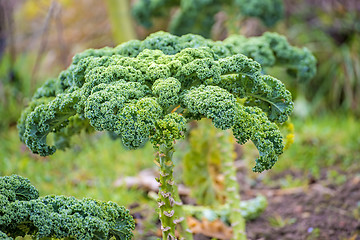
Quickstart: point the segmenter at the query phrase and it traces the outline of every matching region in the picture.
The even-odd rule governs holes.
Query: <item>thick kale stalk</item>
[[[40,197],[36,188],[31,184],[29,180],[16,175],[0,177],[0,238],[3,234],[4,239],[14,239],[19,236],[30,235],[37,239],[48,238],[89,239],[110,239],[112,236],[119,240],[127,240],[133,237],[132,231],[135,227],[135,222],[127,209],[111,202],[102,202],[87,198],[80,200],[73,197],[57,196],[50,196]]]
[[[158,206],[159,204],[159,215],[161,222],[161,227],[163,239],[176,239],[175,234],[175,227],[179,220],[174,217],[176,217],[174,205],[177,204],[182,204],[176,202],[174,198],[174,190],[173,167],[172,156],[174,152],[173,146],[169,147],[165,145],[160,145],[157,159],[160,166],[160,176],[158,180],[159,184],[160,184],[159,191]]]
[[[182,116],[175,113],[168,114],[164,120],[158,121],[157,130],[154,136],[151,140],[157,153],[156,159],[157,163],[160,168],[160,176],[157,180],[160,184],[158,197],[159,217],[161,221],[161,228],[163,239],[176,239],[175,233],[176,225],[185,220],[180,213],[175,213],[175,209],[179,209],[174,205],[181,205],[181,202],[177,202],[179,199],[173,176],[173,167],[174,167],[172,159],[174,151],[174,146],[175,140],[183,137],[183,134],[186,129],[186,121]]]
[[[253,142],[259,151],[259,157],[253,170],[259,172],[270,169],[275,163],[283,150],[283,141],[276,123],[284,123],[293,110],[291,95],[282,82],[270,76],[263,75],[261,65],[256,61],[241,54],[235,45],[211,41],[196,35],[188,35],[180,37],[159,31],[143,41],[135,40],[122,44],[115,48],[107,48],[96,50],[88,50],[75,56],[72,64],[55,79],[50,80],[37,91],[27,109],[23,112],[18,125],[21,140],[35,153],[45,156],[52,154],[57,150],[70,146],[69,137],[82,131],[107,131],[118,137],[127,149],[138,149],[149,140],[159,154],[158,161],[163,175],[160,179],[162,189],[159,194],[161,208],[160,215],[164,230],[170,229],[166,236],[174,235],[174,223],[181,219],[172,218],[173,204],[166,196],[174,194],[172,187],[172,148],[176,141],[184,137],[187,122],[204,118],[211,119],[214,126],[222,130],[232,129],[234,137],[242,144],[249,140]],[[306,73],[313,68],[312,61],[306,61],[308,68],[295,69],[297,74]],[[282,38],[273,37],[269,50],[279,49],[275,43]],[[47,138],[50,132],[56,138],[53,145],[48,144]],[[281,61],[292,61],[284,53]],[[292,48],[283,48],[290,53]],[[303,51],[297,50],[295,56]]]

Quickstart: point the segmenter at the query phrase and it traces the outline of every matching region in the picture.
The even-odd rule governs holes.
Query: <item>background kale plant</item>
[[[220,12],[225,12],[227,16],[227,23],[229,32],[238,32],[233,28],[236,28],[236,22],[242,17],[255,17],[260,19],[266,27],[272,26],[283,17],[284,11],[284,7],[283,0],[250,0],[246,1],[242,0],[162,0],[137,0],[132,7],[132,13],[136,21],[144,27],[149,28],[153,26],[154,21],[158,18],[170,18],[168,29],[171,33],[179,36],[190,33],[197,34],[207,37],[211,37],[211,31],[216,21],[216,15]]]

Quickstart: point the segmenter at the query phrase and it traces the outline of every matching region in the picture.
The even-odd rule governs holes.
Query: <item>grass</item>
[[[283,171],[286,169],[297,169],[309,172],[312,175],[319,176],[321,168],[337,166],[344,171],[348,171],[356,163],[360,161],[360,134],[360,124],[359,120],[353,117],[343,116],[326,115],[315,119],[309,119],[305,121],[298,120],[294,121],[295,129],[295,142],[282,156],[279,161],[275,166],[274,171]]]
[[[146,195],[141,191],[134,189],[129,190],[124,187],[114,188],[113,183],[118,177],[131,176],[136,175],[139,171],[145,168],[154,167],[153,158],[153,151],[151,146],[147,145],[142,149],[134,151],[128,151],[122,148],[120,142],[111,140],[106,134],[98,134],[90,137],[83,135],[78,136],[73,139],[74,144],[73,148],[66,151],[57,151],[53,156],[47,157],[40,157],[33,154],[22,144],[18,138],[17,130],[13,128],[5,134],[1,134],[2,143],[0,147],[0,175],[5,175],[18,174],[30,179],[33,184],[39,189],[41,195],[55,194],[60,195],[72,195],[79,198],[88,197],[106,201],[114,201],[121,205],[127,206],[135,202],[147,201]]]

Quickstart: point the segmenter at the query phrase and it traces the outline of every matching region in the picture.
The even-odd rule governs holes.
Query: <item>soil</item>
[[[261,216],[254,220],[246,223],[246,227],[247,235],[249,240],[313,240],[317,239],[324,240],[360,240],[360,176],[357,172],[347,173],[345,181],[335,184],[327,178],[325,172],[318,180],[308,176],[308,182],[305,186],[283,189],[276,185],[281,179],[290,174],[297,179],[304,178],[303,174],[296,172],[284,172],[277,176],[271,178],[272,186],[265,185],[260,180],[256,183],[243,179],[247,179],[240,170],[238,174],[239,183],[243,190],[241,194],[243,199],[247,199],[252,198],[259,194],[266,196],[268,200],[268,206]],[[214,238],[200,234],[196,234],[193,240],[210,240]],[[183,201],[186,204],[192,204],[191,200],[184,198]],[[144,239],[155,239],[149,236]]]
[[[263,214],[255,220],[247,223],[247,233],[249,239],[281,239],[285,240],[302,239],[310,240],[315,239],[323,239],[336,240],[340,239],[355,240],[360,239],[360,176],[355,176],[350,178],[343,184],[339,186],[318,182],[309,185],[307,189],[299,188],[284,190],[261,189],[262,193],[268,196],[269,205]]]

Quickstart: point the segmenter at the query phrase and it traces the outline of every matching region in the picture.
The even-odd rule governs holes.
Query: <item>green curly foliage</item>
[[[167,115],[162,119],[157,121],[156,124],[156,131],[154,135],[150,139],[153,145],[157,147],[154,148],[159,149],[160,145],[164,144],[170,147],[175,140],[184,138],[184,133],[186,132],[186,128],[187,120],[183,116],[174,112]]]
[[[222,9],[222,5],[221,1],[215,0],[182,0],[180,4],[180,9],[174,14],[169,25],[169,31],[179,36],[190,33],[198,34],[205,37],[211,37],[211,27],[215,24],[215,20],[214,16]]]
[[[108,84],[102,83],[92,88],[90,93],[90,88],[84,90],[82,96],[84,104],[84,116],[89,119],[90,119],[90,123],[96,130],[101,131],[105,130],[110,131],[114,131],[117,129],[114,123],[117,119],[117,115],[121,109],[125,106],[126,102],[130,101],[133,99],[138,99],[145,96],[144,91],[141,91],[141,84],[134,82],[117,81]]]
[[[74,108],[76,99],[80,96],[76,96],[70,93],[65,94],[61,94],[52,100],[45,104],[45,103],[39,105],[31,112],[27,116],[22,117],[20,120],[26,119],[25,122],[21,122],[25,125],[20,124],[19,129],[24,129],[23,135],[19,136],[24,142],[33,152],[42,156],[45,156],[53,154],[57,148],[54,146],[47,146],[46,141],[47,135],[51,132],[57,132],[66,127],[69,122],[69,118],[70,118],[76,114],[76,112]]]
[[[290,45],[284,36],[274,33],[266,33],[259,37],[253,37],[247,38],[240,35],[231,35],[222,42],[206,39],[198,35],[190,34],[184,35],[180,37],[163,32],[158,32],[150,35],[144,41],[134,40],[128,42],[120,45],[113,49],[107,48],[94,50],[90,49],[76,55],[71,66],[61,74],[60,78],[63,78],[61,85],[70,86],[67,82],[72,82],[75,75],[75,79],[80,79],[80,82],[84,81],[84,68],[87,65],[83,63],[79,64],[82,59],[87,59],[83,61],[93,61],[89,57],[110,56],[117,55],[129,57],[135,57],[141,52],[146,49],[160,50],[167,55],[173,55],[187,48],[209,47],[220,59],[241,53],[253,59],[259,63],[265,68],[269,67],[278,66],[286,68],[290,74],[295,75],[298,80],[304,82],[310,80],[316,74],[316,59],[307,48],[298,48]]]
[[[8,176],[0,177],[1,181],[0,182],[0,194],[2,198],[2,200],[9,202],[22,201],[27,201],[38,198],[39,197],[39,193],[37,189],[31,184],[29,180],[16,175],[11,175],[13,176]],[[4,203],[3,201],[2,201],[1,202],[2,207]]]
[[[156,126],[155,123],[163,117],[162,109],[158,103],[154,98],[143,98],[137,101],[127,104],[121,111],[118,116],[119,120],[115,123],[117,123],[115,133],[121,136],[121,140],[126,147],[133,149],[143,146],[152,134]]]
[[[262,36],[246,38],[246,37],[239,35],[233,35],[224,40],[225,43],[231,45],[233,54],[239,52],[253,59],[258,62],[264,67],[280,66],[285,67],[292,76],[296,76],[300,82],[306,82],[315,76],[316,72],[316,59],[307,48],[298,48],[290,45],[285,37],[276,33],[265,32]]]
[[[57,196],[47,196],[39,198],[38,191],[31,184],[29,180],[19,176],[14,175],[9,177],[0,177],[0,184],[1,188],[0,197],[0,232],[8,237],[3,239],[14,239],[19,236],[31,235],[37,238],[64,238],[87,239],[109,239],[113,236],[117,239],[125,240],[133,238],[132,230],[136,227],[134,221],[128,210],[111,202],[102,202],[87,198],[80,200],[73,197]]]
[[[273,26],[273,25],[284,17],[284,5],[283,0],[250,0],[252,1],[246,0],[235,0],[235,4],[239,7],[241,14],[247,16],[259,18],[267,27],[269,27]]]
[[[156,18],[170,17],[170,12],[176,7],[177,10],[170,20],[169,29],[170,32],[179,36],[190,33],[197,34],[207,37],[211,37],[211,29],[215,22],[215,15],[220,12],[226,12],[227,9],[234,9],[235,7],[237,13],[245,16],[258,18],[267,26],[272,26],[279,20],[283,18],[284,7],[282,0],[197,0],[173,0],[169,1],[159,0],[138,0],[133,5],[132,10],[132,14],[135,20],[144,27],[149,28],[153,25],[153,20]],[[236,21],[235,19],[231,19],[228,21]]]
[[[261,108],[267,115],[270,121],[276,122],[283,123],[287,120],[292,111],[293,107],[292,98],[290,92],[286,90],[284,85],[279,80],[268,75],[259,76],[258,78],[254,78],[247,76],[233,76],[231,75],[223,77],[220,86],[236,96],[240,98],[246,98],[245,105],[249,106],[253,106]]]
[[[283,152],[284,145],[283,144],[283,139],[280,131],[276,124],[269,121],[267,117],[259,108],[255,107],[249,107],[238,105],[235,123],[232,129],[233,133],[239,144],[243,144],[249,140],[251,140],[254,144],[258,150],[260,155],[256,160],[256,164],[252,171],[257,172],[261,172],[269,169],[275,164],[277,160],[279,155]]]
[[[195,119],[207,118],[211,119],[215,127],[222,129],[235,129],[236,135],[240,135],[243,130],[252,132],[246,140],[253,140],[260,152],[257,171],[269,169],[276,160],[282,146],[276,131],[269,131],[264,127],[256,129],[267,133],[255,133],[253,129],[259,121],[264,125],[277,126],[271,122],[282,123],[286,121],[293,108],[291,95],[280,81],[270,76],[263,75],[261,65],[255,61],[241,54],[230,54],[232,47],[221,42],[213,42],[196,35],[188,35],[180,37],[161,32],[152,35],[143,41],[136,41],[136,48],[127,50],[133,54],[120,55],[124,48],[132,46],[131,41],[112,49],[91,50],[77,55],[69,68],[61,73],[55,82],[46,83],[23,113],[18,126],[21,140],[34,152],[44,156],[53,154],[57,148],[63,148],[69,146],[68,140],[71,135],[79,133],[83,129],[87,130],[108,131],[117,136],[128,149],[135,149],[142,146],[149,140],[155,146],[172,142],[183,137],[185,122]],[[240,97],[247,106],[253,106],[255,114],[245,114],[238,100]],[[244,118],[240,121],[249,122],[248,128],[238,126],[239,110]],[[46,143],[48,133],[54,133],[55,145],[51,146]]]
[[[157,96],[159,100],[158,101],[160,105],[161,103],[162,108],[167,109],[173,106],[175,106],[179,105],[180,100],[178,95],[181,89],[181,83],[175,78],[169,77],[171,78],[163,79],[159,79],[155,81],[152,87],[152,89],[153,93]]]
[[[179,0],[141,0],[142,1],[138,1],[133,5],[132,9],[132,13],[134,17],[139,23],[147,28],[149,28],[153,25],[152,21],[152,18],[157,17],[162,17],[169,16],[169,9],[179,4]]]
[[[11,240],[11,238],[9,237],[4,233],[0,231],[0,239],[5,240]]]
[[[203,115],[207,118],[212,119],[214,126],[223,130],[227,129],[234,125],[235,112],[236,106],[236,99],[232,94],[225,90],[219,87],[215,86],[208,86],[200,85],[200,86],[189,90],[182,96],[183,104],[186,108],[190,116],[196,116],[192,118],[200,119]]]
[[[56,78],[52,78],[48,80],[41,86],[41,87],[37,89],[33,96],[33,99],[38,99],[44,97],[54,97],[56,96],[56,92],[55,92],[57,88],[56,84],[58,83],[57,79]]]

